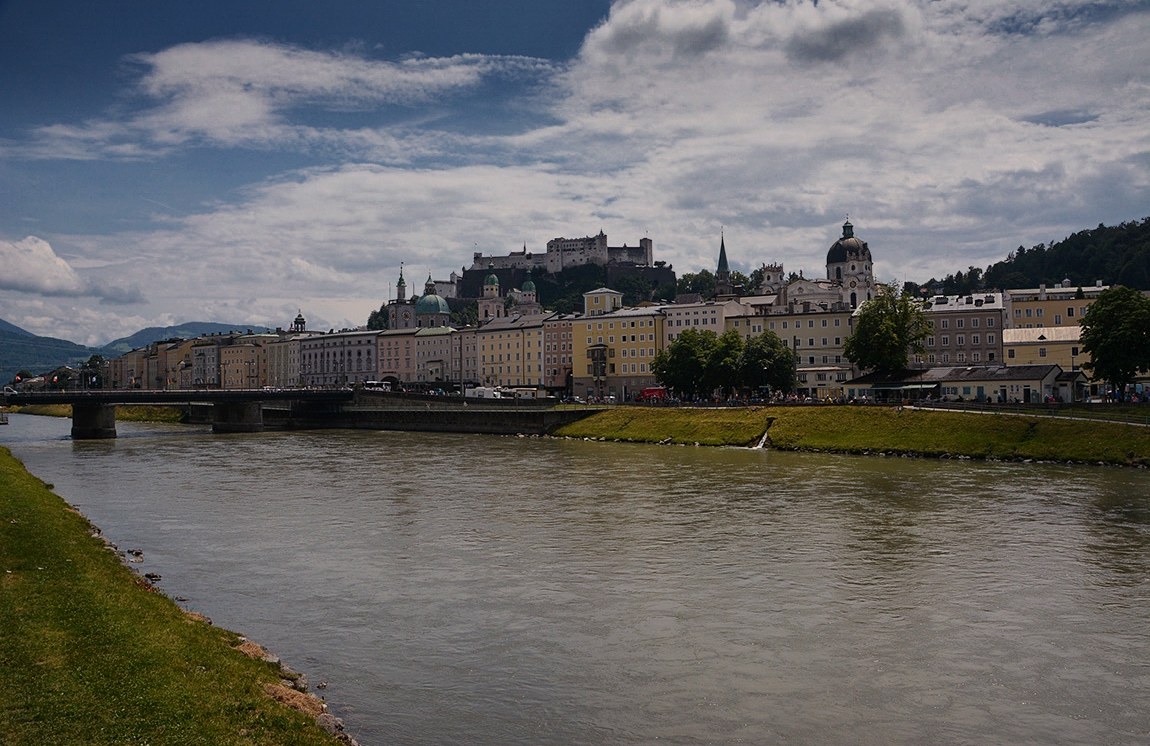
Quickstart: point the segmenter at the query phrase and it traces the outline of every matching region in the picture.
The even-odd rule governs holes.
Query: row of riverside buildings
[[[301,312],[289,328],[263,333],[231,333],[153,343],[110,361],[110,385],[116,388],[213,389],[340,387],[375,381],[428,389],[473,386],[534,387],[553,395],[626,400],[657,383],[650,363],[687,328],[751,336],[772,330],[797,354],[796,386],[800,395],[815,397],[861,397],[875,393],[842,352],[859,307],[878,292],[870,249],[846,221],[841,237],[827,251],[825,278],[787,277],[782,263],[762,266],[762,284],[748,295],[732,285],[724,238],[720,242],[715,296],[681,295],[673,302],[648,302],[624,308],[623,293],[604,287],[585,293],[583,312],[563,314],[546,311],[538,301],[530,262],[520,288],[502,288],[496,265],[524,261],[521,254],[490,258],[478,306],[478,326],[453,327],[448,304],[429,275],[422,294],[409,299],[401,269],[395,300],[388,304],[389,330],[351,329],[324,333],[308,330]],[[1071,287],[1068,280],[1057,287],[932,296],[922,302],[933,329],[923,354],[913,359],[923,389],[932,380],[936,390],[969,398],[999,396],[1010,399],[1035,396],[1075,396],[1077,390],[1048,376],[1053,365],[1059,374],[1077,372],[1086,360],[1078,343],[1078,321],[1105,287]],[[584,262],[607,250],[603,234],[577,244],[548,246],[549,253]],[[982,371],[1003,386],[950,385],[944,370]],[[1047,372],[1015,384],[1025,366],[1038,366]],[[645,238],[635,258],[651,263],[651,242]]]

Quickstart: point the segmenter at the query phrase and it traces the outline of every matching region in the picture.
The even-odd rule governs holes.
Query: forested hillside
[[[1138,222],[1128,222],[1109,227],[1100,224],[1097,228],[1078,232],[1061,241],[1049,245],[1041,243],[1028,249],[1021,245],[1004,260],[987,267],[985,271],[976,267],[954,273],[941,280],[933,279],[921,286],[908,282],[909,289],[950,294],[960,294],[985,289],[1034,288],[1041,284],[1052,286],[1068,278],[1073,286],[1093,285],[1099,280],[1105,285],[1119,284],[1141,290],[1150,290],[1150,216]]]

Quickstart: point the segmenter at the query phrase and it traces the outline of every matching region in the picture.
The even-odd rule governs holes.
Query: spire
[[[721,243],[717,269],[717,274],[729,273],[729,266],[725,248],[725,236],[721,230]]]
[[[403,265],[401,261],[400,273],[396,288],[396,298],[398,302],[404,302],[406,299],[406,283],[403,274]]]
[[[846,221],[843,226],[843,238],[853,238],[853,226],[849,219],[849,214]]]
[[[435,294],[435,284],[432,278],[431,272],[429,271],[428,277],[424,287],[425,295],[431,295]]]

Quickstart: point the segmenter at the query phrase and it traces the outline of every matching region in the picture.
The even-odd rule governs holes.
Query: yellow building
[[[1044,328],[1054,326],[1077,326],[1079,321],[1100,294],[1110,288],[1099,283],[1081,288],[1071,286],[1067,279],[1060,285],[1050,288],[1043,285],[1033,289],[1012,289],[1008,291],[1013,311],[1008,321],[1009,326],[1015,328]]]
[[[1091,357],[1080,348],[1080,336],[1081,328],[1077,326],[1061,326],[1038,328],[1015,328],[1003,330],[1004,360],[1007,365],[1058,364],[1063,370],[1072,371],[1079,370]]]
[[[588,313],[583,318],[572,322],[572,366],[573,392],[574,396],[604,399],[614,396],[617,401],[627,401],[643,389],[658,385],[650,366],[654,358],[665,346],[666,326],[665,305],[622,309],[600,315]],[[591,296],[602,291],[593,291],[584,297]],[[587,307],[593,309],[594,305],[589,303]]]
[[[743,323],[752,323],[755,329],[760,322],[766,327],[762,330],[776,333],[787,347],[791,347],[796,355],[796,390],[801,395],[819,398],[844,396],[843,384],[858,373],[844,354],[845,341],[852,333],[853,311],[841,303],[828,310],[817,304],[789,304],[787,313],[773,313],[768,316],[745,319]]]
[[[476,343],[478,347],[478,382],[485,386],[539,387],[545,385],[544,360],[544,326],[551,314],[523,316],[506,316],[494,319],[478,329],[476,335]]]

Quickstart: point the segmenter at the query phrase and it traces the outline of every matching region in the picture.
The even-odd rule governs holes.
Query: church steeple
[[[717,268],[716,276],[729,276],[729,266],[725,248],[725,236],[723,232],[721,232],[721,243]]]
[[[399,278],[396,287],[396,298],[398,302],[402,302],[406,300],[406,283],[403,274],[403,266],[401,262]]]

